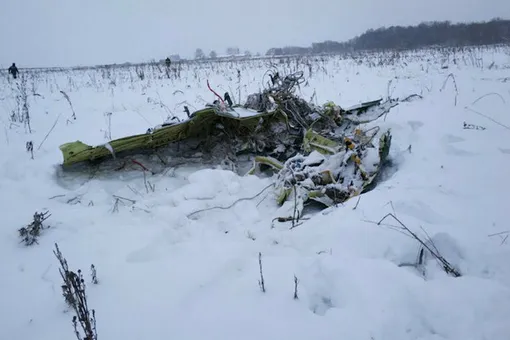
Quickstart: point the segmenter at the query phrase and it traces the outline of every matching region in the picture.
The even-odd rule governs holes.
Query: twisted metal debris
[[[376,120],[398,104],[397,100],[376,100],[345,109],[331,102],[320,106],[310,103],[296,95],[295,90],[305,81],[302,72],[282,76],[277,72],[268,73],[270,79],[262,92],[249,95],[244,105],[233,105],[227,92],[222,99],[212,88],[208,81],[208,87],[220,99],[200,110],[189,114],[188,120],[175,121],[151,128],[146,133],[122,138],[94,148],[79,141],[63,144],[60,148],[64,157],[62,169],[66,171],[86,168],[111,172],[126,170],[141,170],[139,164],[154,174],[160,173],[169,167],[181,164],[217,164],[241,174],[256,174],[266,170],[276,171],[278,201],[281,205],[287,200],[290,191],[299,186],[301,203],[312,199],[327,205],[336,204],[362,192],[374,181],[388,153],[391,140],[390,131],[382,131],[377,127],[364,131],[360,125]]]

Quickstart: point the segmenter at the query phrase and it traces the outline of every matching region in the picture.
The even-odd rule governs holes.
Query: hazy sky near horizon
[[[265,53],[268,48],[288,45],[309,46],[314,42],[329,40],[344,41],[362,33],[367,29],[395,25],[413,25],[423,21],[448,20],[453,22],[489,20],[495,17],[510,18],[510,1],[506,0],[306,0],[258,0],[251,2],[239,0],[218,0],[212,1],[192,0],[0,0],[0,67],[7,67],[13,62],[22,67],[87,65],[159,59],[172,54],[179,54],[184,57],[193,57],[195,49],[201,47],[207,55],[212,49],[222,55],[228,46],[236,46],[243,50]]]

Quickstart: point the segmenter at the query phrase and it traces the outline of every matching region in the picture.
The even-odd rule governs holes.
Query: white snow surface
[[[387,96],[403,98],[416,92],[424,98],[401,104],[369,127],[391,128],[393,136],[391,150],[392,168],[374,190],[338,206],[314,214],[290,231],[290,223],[271,222],[281,214],[270,189],[253,199],[242,200],[229,208],[192,212],[213,207],[227,207],[240,198],[253,197],[273,182],[273,178],[242,177],[225,170],[184,167],[147,177],[156,190],[146,190],[142,172],[120,173],[90,179],[58,180],[55,170],[62,161],[59,145],[76,139],[95,146],[126,135],[145,132],[175,114],[182,118],[184,104],[192,111],[215,99],[206,86],[207,78],[219,93],[229,91],[235,102],[260,89],[269,63],[261,59],[241,62],[186,64],[168,78],[163,69],[150,66],[137,67],[146,75],[141,80],[135,67],[30,72],[26,86],[32,131],[9,117],[17,110],[18,83],[5,75],[0,78],[0,210],[0,339],[55,340],[73,339],[72,315],[62,296],[58,261],[52,252],[56,242],[72,270],[82,269],[86,281],[89,307],[96,311],[98,339],[134,340],[321,339],[378,340],[506,340],[510,339],[510,241],[505,240],[508,234],[510,146],[510,52],[506,47],[489,47],[453,53],[428,50],[412,53],[363,55],[356,58],[313,57],[310,68],[305,62],[280,63],[281,73],[304,69],[307,81],[298,92],[320,104],[330,100],[344,107]],[[391,212],[425,240],[428,233],[445,258],[464,274],[457,278],[447,275],[428,254],[425,276],[413,268],[398,265],[415,261],[420,247],[415,240],[391,228],[398,223],[388,218],[381,226],[374,223]],[[52,213],[37,244],[27,247],[21,243],[17,230],[31,222],[35,211]],[[259,251],[262,255],[265,294],[259,289]],[[96,265],[99,284],[90,283],[90,264]],[[486,130],[463,130],[463,122],[483,126]],[[26,150],[28,140],[34,143],[34,160]],[[68,94],[77,118],[73,120],[71,107],[60,91]],[[295,275],[298,279],[298,299],[293,299]],[[135,201],[120,200],[115,208],[115,195]],[[241,83],[237,83],[237,69],[241,70]]]

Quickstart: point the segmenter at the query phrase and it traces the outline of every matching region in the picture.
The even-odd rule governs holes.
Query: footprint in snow
[[[419,201],[398,201],[394,202],[394,206],[397,212],[410,216],[423,221],[430,224],[436,224],[447,223],[448,219],[442,215],[434,211],[430,206],[423,202]]]
[[[424,123],[420,121],[408,121],[408,125],[410,126],[413,131],[416,131],[424,125]]]
[[[449,135],[446,135],[442,138],[444,142],[449,143],[456,143],[465,141],[465,138],[453,135],[447,134]]]
[[[459,143],[465,141],[465,139],[464,138],[448,134],[441,138],[441,143],[447,154],[455,156],[473,156],[478,154],[473,152],[468,151],[458,148],[451,144]]]
[[[162,253],[159,247],[151,244],[150,244],[142,248],[131,252],[126,256],[126,262],[130,263],[134,263],[149,262],[162,258],[165,254]]]
[[[315,295],[310,300],[309,309],[315,314],[322,316],[324,316],[328,310],[335,307],[333,303],[331,298],[327,296]]]
[[[170,246],[174,245],[182,241],[183,236],[178,234],[175,230],[171,231],[165,231],[155,236],[153,240],[142,247],[130,252],[126,257],[126,262],[131,263],[136,263],[157,261],[162,259],[169,255]]]

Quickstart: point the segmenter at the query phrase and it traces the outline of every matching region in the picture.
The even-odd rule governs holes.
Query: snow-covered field
[[[166,74],[164,67],[150,66],[105,69],[20,71],[27,79],[25,86],[2,73],[0,80],[0,210],[0,339],[53,340],[74,339],[72,318],[62,295],[58,262],[53,253],[56,242],[72,270],[82,269],[86,281],[89,307],[96,312],[99,339],[219,339],[345,339],[406,340],[415,339],[510,340],[510,227],[508,223],[510,180],[510,49],[501,47],[460,51],[423,51],[410,53],[362,55],[355,58],[323,57],[273,62],[283,74],[303,69],[307,82],[300,87],[302,96],[319,104],[332,100],[343,107],[382,97],[403,97],[416,93],[424,98],[399,105],[376,124],[392,130],[392,174],[370,192],[337,207],[315,214],[291,231],[289,223],[271,223],[281,213],[270,191],[227,208],[191,213],[211,207],[227,207],[240,198],[253,197],[273,182],[271,178],[241,177],[226,170],[180,167],[148,178],[156,189],[146,191],[142,172],[88,179],[57,179],[56,172],[62,158],[58,145],[77,140],[93,145],[134,133],[140,133],[174,116],[185,117],[184,104],[192,111],[215,99],[205,82],[221,93],[229,91],[236,102],[263,88],[264,74],[271,66],[268,60],[184,64]],[[381,226],[375,223],[390,212],[423,239],[430,237],[443,256],[463,274],[456,278],[446,274],[433,258],[427,257],[424,272],[400,264],[417,261],[419,242],[395,229],[397,222],[388,218]],[[52,213],[37,244],[28,247],[19,242],[18,229],[31,222],[34,211]],[[27,99],[30,127],[18,118],[23,115],[24,91]],[[262,259],[265,293],[259,288],[259,251]],[[99,284],[90,283],[90,264],[96,267]],[[465,130],[464,123],[486,128]],[[25,144],[33,142],[33,160]],[[298,299],[293,299],[296,276]]]

